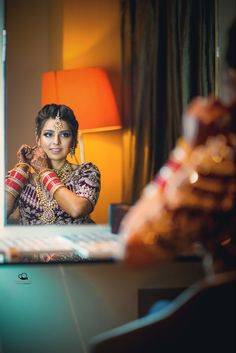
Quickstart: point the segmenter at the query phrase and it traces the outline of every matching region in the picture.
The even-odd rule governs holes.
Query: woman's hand
[[[36,146],[32,148],[32,158],[30,162],[30,164],[37,174],[38,173],[39,173],[45,169],[51,168],[50,167],[48,158],[46,154],[41,147],[38,147]]]
[[[228,108],[220,103],[221,102],[211,96],[207,98],[197,97],[193,99],[186,109],[183,115],[183,134],[185,139],[189,145],[193,147],[198,145],[205,144],[207,138],[211,135],[216,135],[218,130],[219,135],[222,131],[222,127],[228,123],[228,119],[223,118],[228,114]]]
[[[17,159],[19,163],[26,163],[30,164],[30,162],[32,158],[32,149],[29,145],[25,144],[23,144],[19,149],[17,153]]]
[[[161,191],[157,188],[150,186],[148,191],[147,189],[136,203],[127,213],[122,220],[119,231],[121,238],[121,246],[120,257],[127,265],[150,265],[156,263],[164,258],[162,253],[156,254],[156,250],[151,249],[157,246],[150,244],[152,243],[151,238],[154,238],[156,225],[159,221],[163,213],[163,204]]]

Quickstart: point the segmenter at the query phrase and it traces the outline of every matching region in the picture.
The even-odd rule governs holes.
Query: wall
[[[16,161],[16,154],[17,150],[21,144],[26,143],[31,145],[35,144],[34,129],[34,118],[37,112],[40,108],[40,87],[41,73],[48,69],[48,49],[49,45],[48,38],[48,25],[49,21],[48,4],[48,0],[36,1],[38,0],[26,1],[6,0],[6,12],[7,46],[6,77],[6,104],[7,146],[6,150],[7,154],[7,169],[12,168]]]
[[[121,65],[120,61],[121,57],[120,48],[120,23],[119,0],[91,0],[87,1],[79,0],[64,0],[63,45],[63,69],[69,69],[83,67],[102,67],[106,69],[109,75],[118,105],[120,105],[120,73]],[[101,194],[96,208],[92,216],[97,221],[105,224],[107,220],[109,203],[120,202],[122,191],[122,135],[121,131],[114,131],[112,132],[94,133],[84,135],[85,160],[94,162],[99,168],[101,172],[102,178]]]
[[[41,106],[41,74],[45,71],[93,66],[104,67],[108,72],[118,105],[120,101],[120,55],[119,0],[40,0],[29,0],[25,1],[11,0],[6,0],[7,13],[6,17],[8,38],[7,53],[6,88],[7,142],[7,169],[12,168],[16,161],[16,153],[20,145],[24,143],[31,145],[35,144],[34,129],[34,119]],[[122,131],[112,132],[87,134],[84,138],[85,156],[86,161],[92,161],[100,168],[102,176],[102,187],[99,201],[92,216],[96,223],[106,223],[108,219],[108,204],[121,201],[122,187]]]

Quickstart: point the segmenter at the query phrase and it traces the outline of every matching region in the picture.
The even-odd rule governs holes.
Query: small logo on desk
[[[29,279],[27,273],[24,272],[18,275],[18,277],[19,279],[24,280],[28,280]]]
[[[25,272],[21,272],[23,273],[18,274],[18,279],[16,281],[17,284],[23,284],[21,285],[25,284],[24,285],[32,284],[32,282],[29,277],[29,275]]]

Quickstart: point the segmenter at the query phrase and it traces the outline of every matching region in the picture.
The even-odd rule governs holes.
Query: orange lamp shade
[[[121,125],[120,117],[117,106],[109,80],[107,73],[102,68],[78,68],[80,69],[62,70],[42,73],[42,105],[54,103],[59,104],[64,104],[70,107],[73,111],[79,123],[79,129],[83,131],[111,130],[120,129]]]

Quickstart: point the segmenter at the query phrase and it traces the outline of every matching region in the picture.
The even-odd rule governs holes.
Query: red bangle
[[[61,181],[56,177],[54,178],[53,178],[50,180],[48,180],[45,186],[45,188],[49,191],[47,192],[51,192],[52,188],[56,185],[61,184]]]
[[[42,177],[42,184],[47,188],[46,186],[48,182],[52,180],[52,178],[57,178],[58,180],[58,177],[56,173],[52,171],[46,171]]]
[[[154,182],[162,189],[164,189],[167,183],[167,181],[163,179],[158,175],[154,178]]]
[[[64,186],[64,185],[60,180],[55,172],[51,171],[46,171],[42,177],[42,183],[43,185],[49,193],[50,193],[52,197],[53,195],[58,188]]]
[[[18,192],[21,191],[22,187],[23,187],[22,182],[20,185],[20,181],[18,184],[14,179],[8,178],[7,177],[6,184],[7,186],[12,188]]]
[[[8,175],[6,179],[6,191],[7,191],[13,195],[15,197],[17,197],[20,193],[24,185],[27,181],[28,177],[28,174],[23,170],[17,167],[9,171]]]
[[[159,172],[154,179],[154,182],[162,189],[164,189],[171,175],[181,167],[182,163],[170,159],[160,170]]]
[[[166,166],[170,168],[171,170],[175,171],[179,169],[181,165],[181,163],[173,160],[171,159],[167,162]]]
[[[17,198],[21,191],[23,187],[23,183],[20,181],[16,179],[14,179],[10,177],[9,176],[6,180],[6,191],[10,193],[13,197]]]
[[[9,177],[11,177],[15,179],[19,180],[24,184],[26,183],[27,179],[26,177],[17,170],[14,169],[10,172]]]

